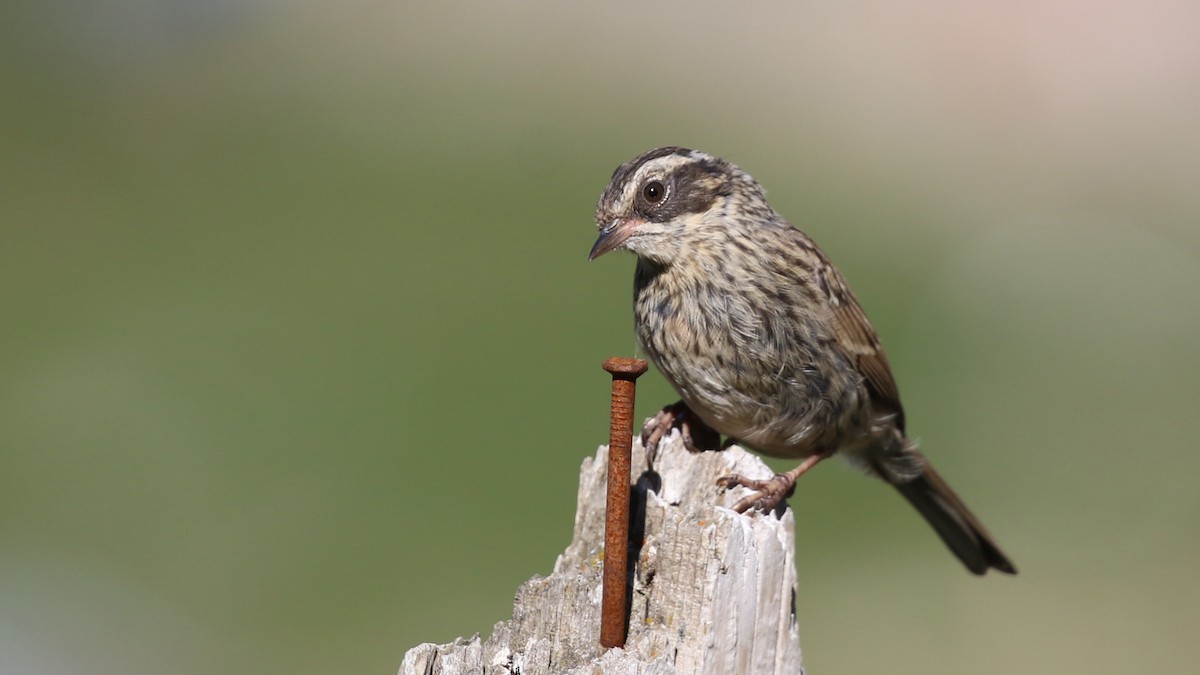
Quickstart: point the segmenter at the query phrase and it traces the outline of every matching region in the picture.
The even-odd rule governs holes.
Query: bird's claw
[[[717,482],[725,491],[737,487],[745,487],[754,491],[737,502],[732,508],[739,513],[755,510],[765,513],[770,513],[775,510],[794,492],[795,481],[785,474],[777,474],[771,478],[763,480],[747,478],[737,474],[720,477]]]
[[[684,402],[680,401],[665,407],[647,421],[643,428],[641,436],[643,446],[652,458],[655,454],[661,441],[673,428],[678,428],[685,448],[692,453],[722,449],[719,433],[697,418]]]

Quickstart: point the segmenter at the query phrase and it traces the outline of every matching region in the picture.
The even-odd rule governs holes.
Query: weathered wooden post
[[[755,456],[735,446],[719,452],[688,453],[675,432],[660,445],[653,473],[648,471],[640,442],[633,446],[633,475],[639,476],[633,491],[635,571],[627,639],[623,648],[603,649],[599,643],[606,489],[607,447],[582,464],[573,538],[548,577],[534,577],[517,589],[512,619],[497,623],[490,638],[461,638],[445,645],[423,644],[408,650],[400,669],[400,675],[508,675],[634,673],[646,675],[685,674],[763,674],[796,675],[803,672],[795,613],[794,520],[789,508],[781,517],[737,514],[728,508],[746,493],[740,488],[724,494],[717,486],[717,478],[732,473],[765,478],[773,472]]]

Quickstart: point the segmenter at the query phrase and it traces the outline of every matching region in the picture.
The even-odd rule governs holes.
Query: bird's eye
[[[651,181],[644,186],[642,192],[643,198],[649,203],[654,204],[663,200],[666,194],[666,188],[660,181]]]

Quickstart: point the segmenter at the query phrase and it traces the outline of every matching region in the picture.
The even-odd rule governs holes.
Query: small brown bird
[[[601,233],[589,255],[590,260],[620,247],[636,254],[634,313],[638,343],[683,399],[652,418],[642,436],[650,448],[673,426],[680,426],[686,442],[720,433],[769,456],[803,459],[798,467],[763,482],[730,475],[722,480],[727,487],[743,485],[756,491],[734,507],[742,513],[754,507],[769,513],[793,490],[797,477],[836,452],[864,471],[893,485],[920,513],[971,572],[983,575],[990,567],[1010,574],[1017,571],[975,516],[940,477],[906,434],[904,414],[886,355],[871,324],[844,279],[813,241],[771,209],[761,185],[738,167],[711,155],[679,147],[662,147],[646,153],[617,168],[597,205],[596,220]]]

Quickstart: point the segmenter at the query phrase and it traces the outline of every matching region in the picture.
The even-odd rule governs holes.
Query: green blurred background
[[[1200,319],[1200,14],[1193,3],[977,2],[696,4],[436,4],[112,0],[90,3],[4,3],[0,22],[0,673],[391,673],[414,644],[491,631],[525,578],[547,572],[571,535],[578,463],[606,439],[608,383],[601,359],[634,353],[629,304],[633,259],[619,255],[588,264],[594,203],[615,165],[657,144],[694,146],[738,162],[766,185],[777,208],[815,237],[849,277],[889,348],[914,433],[1021,568],[1020,577],[972,579],[892,491],[833,464],[805,479],[796,497],[801,635],[809,673],[1193,673],[1200,669],[1200,453],[1196,452]],[[654,373],[639,390],[639,417],[675,398]]]

